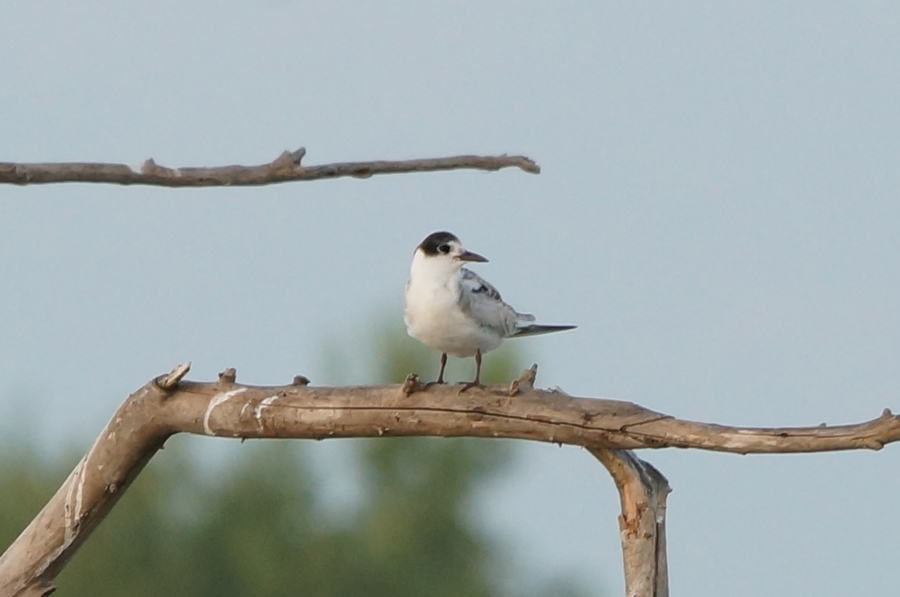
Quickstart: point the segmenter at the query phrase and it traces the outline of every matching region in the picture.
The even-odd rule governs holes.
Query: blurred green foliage
[[[350,440],[356,469],[362,472],[354,494],[355,508],[329,514],[329,497],[317,480],[308,444],[296,441],[247,442],[232,462],[207,464],[178,436],[156,457],[56,581],[60,595],[152,597],[180,595],[220,597],[239,596],[462,596],[473,597],[501,595],[516,571],[505,558],[501,545],[480,530],[471,511],[474,491],[482,480],[498,474],[511,460],[510,444],[496,441],[420,438],[382,438],[375,440]],[[54,458],[39,457],[34,450],[6,448],[0,451],[0,547],[8,546],[49,498],[81,455],[70,452]],[[433,379],[439,356],[384,325],[372,337],[369,367],[372,381],[400,382],[413,370]],[[507,381],[517,375],[515,353],[499,351],[485,358],[485,381]],[[579,595],[564,582],[533,589],[530,594]]]

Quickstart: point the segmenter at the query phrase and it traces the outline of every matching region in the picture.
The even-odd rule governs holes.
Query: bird
[[[464,265],[489,262],[484,256],[467,250],[456,236],[450,232],[440,231],[428,235],[415,249],[405,292],[404,318],[408,334],[441,354],[440,374],[434,384],[445,384],[444,375],[448,354],[461,358],[475,357],[476,367],[475,380],[464,384],[461,393],[473,387],[483,387],[480,380],[483,354],[499,347],[504,339],[550,333],[574,329],[574,325],[537,325],[533,315],[518,312],[504,301],[496,288]]]

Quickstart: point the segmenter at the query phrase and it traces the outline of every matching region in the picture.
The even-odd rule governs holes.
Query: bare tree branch
[[[0,182],[20,185],[74,182],[108,183],[126,185],[148,185],[173,187],[248,186],[265,185],[295,181],[327,179],[345,177],[367,178],[377,174],[388,174],[467,169],[494,171],[509,167],[516,167],[527,172],[537,174],[541,170],[535,162],[525,156],[481,156],[467,155],[438,158],[390,161],[348,162],[305,167],[300,165],[306,150],[301,148],[293,152],[284,152],[270,163],[256,166],[241,166],[168,168],[156,164],[152,158],[146,161],[139,172],[124,164],[84,163],[20,163],[0,162]]]
[[[665,477],[652,465],[640,459],[632,451],[587,448],[605,466],[612,477],[620,494],[621,508],[619,522],[624,564],[626,597],[668,597],[667,557],[665,535],[665,517],[666,499],[671,490]]]
[[[385,436],[502,437],[576,445],[599,450],[686,447],[737,453],[811,452],[866,448],[877,449],[900,438],[900,419],[886,410],[879,418],[857,425],[799,428],[738,428],[679,420],[628,402],[570,397],[560,392],[533,389],[533,368],[510,386],[477,387],[461,395],[456,387],[434,386],[424,390],[414,375],[402,385],[342,387],[312,387],[299,375],[291,386],[257,387],[235,384],[233,370],[224,371],[217,383],[179,382],[187,372],[186,364],[144,386],[124,402],[53,498],[0,558],[0,597],[46,594],[51,582],[169,436],[179,432],[239,438],[301,438],[314,439]]]

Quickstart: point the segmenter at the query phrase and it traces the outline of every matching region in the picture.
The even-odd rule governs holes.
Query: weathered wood
[[[367,178],[373,175],[470,169],[493,171],[510,167],[537,174],[541,170],[535,162],[524,156],[485,156],[465,155],[439,158],[387,161],[347,162],[313,166],[300,166],[306,150],[301,148],[293,152],[284,152],[270,163],[256,166],[241,166],[168,168],[157,164],[149,158],[138,171],[125,164],[95,163],[22,163],[0,162],[0,183],[23,185],[75,182],[176,187],[255,186],[309,180],[330,179],[344,177]]]
[[[0,597],[43,594],[59,571],[109,511],[143,467],[170,436],[179,432],[235,438],[297,438],[314,439],[391,436],[500,437],[576,445],[604,451],[677,446],[738,453],[811,452],[881,447],[900,438],[900,419],[886,410],[880,418],[855,426],[797,428],[737,428],[679,420],[628,402],[570,397],[561,392],[533,389],[534,370],[529,370],[511,385],[474,388],[463,394],[454,386],[434,386],[424,389],[413,376],[404,385],[342,387],[313,387],[300,375],[291,386],[257,387],[235,384],[233,370],[224,372],[217,383],[183,382],[189,366],[182,366],[167,375],[153,380],[125,400],[87,453],[46,506],[0,558]]]
[[[666,499],[671,490],[666,479],[654,466],[638,458],[632,451],[589,448],[590,452],[605,466],[612,477],[620,494],[621,512],[619,517],[620,539],[622,547],[626,597],[669,597],[665,532]]]

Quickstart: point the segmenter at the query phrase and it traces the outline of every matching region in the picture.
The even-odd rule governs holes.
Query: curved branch
[[[467,155],[437,158],[391,161],[348,162],[306,167],[300,164],[306,152],[305,147],[292,152],[284,152],[270,163],[256,166],[241,166],[168,168],[156,164],[152,158],[146,161],[139,172],[124,164],[84,163],[20,163],[0,162],[0,182],[21,185],[72,182],[83,182],[176,187],[253,186],[299,181],[346,177],[367,178],[377,174],[388,174],[468,169],[494,171],[509,167],[516,167],[527,172],[537,174],[541,170],[535,162],[525,156],[483,156]]]
[[[239,438],[300,438],[313,439],[390,436],[503,437],[576,445],[596,449],[626,449],[684,447],[739,453],[809,452],[868,448],[877,449],[900,438],[900,419],[886,410],[882,416],[867,423],[835,427],[786,428],[735,428],[676,419],[628,402],[572,397],[560,392],[534,389],[534,368],[508,387],[474,388],[461,395],[456,387],[434,386],[424,390],[413,375],[402,385],[339,387],[313,387],[300,375],[291,386],[257,387],[235,384],[234,370],[226,370],[217,383],[180,382],[189,369],[186,364],[144,386],[125,400],[88,452],[46,506],[0,558],[0,596],[45,594],[53,579],[169,436],[179,432]]]

